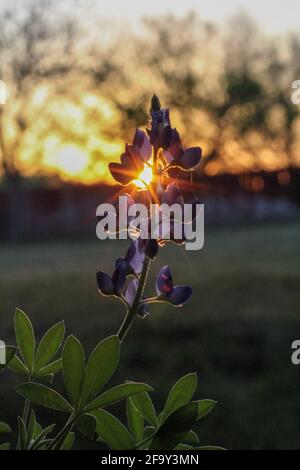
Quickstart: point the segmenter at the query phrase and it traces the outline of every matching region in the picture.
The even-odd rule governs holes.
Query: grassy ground
[[[199,377],[198,396],[217,399],[219,403],[213,414],[198,427],[202,443],[217,444],[230,448],[300,448],[300,368],[292,365],[290,360],[292,340],[300,338],[300,224],[293,223],[283,226],[251,227],[206,233],[205,248],[199,252],[187,252],[183,249],[171,246],[162,250],[152,269],[155,273],[162,264],[169,264],[173,270],[175,283],[190,283],[194,290],[193,298],[184,309],[175,309],[164,305],[153,306],[151,319],[137,321],[124,346],[118,381],[126,379],[147,381],[157,389],[155,396],[158,403],[176,379],[189,371],[197,370]],[[112,272],[112,259],[124,253],[127,243],[94,241],[64,242],[25,244],[17,246],[6,245],[0,246],[0,338],[12,341],[12,319],[15,306],[19,306],[30,314],[39,336],[49,326],[62,318],[66,320],[67,331],[75,333],[89,351],[103,336],[116,332],[122,318],[122,306],[118,302],[104,299],[98,295],[94,275],[98,268]],[[12,423],[15,410],[22,402],[8,390],[15,381],[7,371],[1,378],[1,419],[6,418]],[[154,274],[149,281],[149,294],[154,288]],[[42,418],[48,422],[52,419],[45,412]]]

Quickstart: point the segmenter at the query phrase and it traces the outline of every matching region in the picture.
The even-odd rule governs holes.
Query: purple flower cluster
[[[137,179],[146,165],[152,165],[153,181],[144,189],[145,199],[157,203],[171,206],[175,203],[183,205],[184,201],[179,182],[170,178],[169,171],[175,167],[185,171],[192,171],[201,160],[201,147],[184,148],[177,130],[171,126],[169,110],[161,108],[158,98],[154,95],[150,112],[151,117],[147,133],[139,129],[136,130],[132,144],[126,144],[119,163],[109,163],[109,169],[112,176],[119,184],[127,186]],[[139,237],[131,243],[125,256],[116,260],[114,271],[111,276],[101,271],[97,272],[97,280],[99,292],[106,296],[115,296],[124,302],[130,315],[137,315],[143,318],[149,313],[148,309],[149,303],[160,302],[167,302],[175,306],[181,306],[190,299],[192,292],[192,288],[186,285],[174,286],[169,266],[162,267],[156,276],[156,295],[147,299],[144,295],[144,289],[150,261],[156,257],[160,246],[165,245],[164,221],[160,220],[155,236],[149,233],[149,239]],[[172,234],[175,230],[177,222],[174,218],[169,225],[170,235],[168,239],[173,239]],[[127,193],[128,206],[134,203],[134,198]],[[184,237],[180,242],[184,243]]]

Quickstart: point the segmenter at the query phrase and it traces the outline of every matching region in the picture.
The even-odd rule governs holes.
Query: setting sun
[[[73,176],[77,176],[81,175],[87,167],[89,162],[89,157],[87,153],[81,148],[74,145],[63,145],[63,146],[50,153],[46,156],[45,162],[48,166],[57,168],[61,170],[65,175]]]
[[[135,181],[134,179],[134,183],[138,188],[142,189],[146,189],[149,184],[151,183],[153,176],[152,167],[146,164],[144,164],[144,168],[142,172],[141,172],[139,176]]]

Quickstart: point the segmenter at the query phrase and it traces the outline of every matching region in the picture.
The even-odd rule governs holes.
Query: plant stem
[[[134,449],[137,449],[148,442],[150,440],[157,434],[157,429],[155,432],[141,441],[135,445]]]
[[[49,450],[54,450],[57,446],[59,447],[63,442],[66,436],[72,429],[77,420],[78,416],[70,415],[70,416],[67,422],[61,430],[52,441],[48,449]]]
[[[23,420],[26,427],[29,412],[30,406],[30,400],[26,399],[24,405],[24,407],[22,417]]]
[[[144,261],[142,270],[136,294],[133,302],[131,308],[127,312],[123,322],[118,332],[118,337],[121,343],[122,342],[129,330],[136,316],[137,311],[144,292],[146,282],[149,269],[150,262],[150,258],[146,256]]]

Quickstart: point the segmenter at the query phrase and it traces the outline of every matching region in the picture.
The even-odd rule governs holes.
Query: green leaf
[[[58,393],[54,390],[44,385],[31,382],[21,384],[16,387],[16,391],[24,397],[28,399],[32,402],[40,406],[60,411],[68,412],[72,412],[73,410],[70,404]]]
[[[85,361],[84,352],[81,344],[79,340],[72,335],[68,337],[64,345],[62,361],[63,361],[63,374],[65,387],[72,404],[77,409],[80,401],[82,386],[84,378],[85,366]]]
[[[33,435],[33,439],[34,441],[37,437],[42,431],[42,427],[36,422],[36,423]]]
[[[30,449],[35,449],[39,447],[39,446],[46,436],[52,432],[56,425],[57,424],[53,424],[51,425],[50,425],[43,430],[41,430],[39,434],[36,436],[35,437],[34,441],[31,445]]]
[[[177,410],[169,416],[159,429],[157,433],[154,437],[150,449],[157,450],[161,449],[165,450],[174,449],[177,445],[181,443],[196,421],[198,412],[198,406],[196,402],[191,402]]]
[[[21,375],[23,375],[27,376],[29,373],[29,371],[27,367],[26,366],[17,355],[14,355],[8,366],[8,368]]]
[[[27,438],[26,427],[24,422],[22,418],[18,416],[18,420],[19,438],[19,442],[18,447],[22,450],[26,449],[26,444]]]
[[[96,429],[97,421],[96,417],[92,414],[82,414],[76,423],[77,427],[82,434],[86,437],[90,439],[94,439]]]
[[[50,374],[54,374],[58,372],[62,369],[62,358],[61,358],[50,363],[46,366],[40,369],[37,375],[40,377],[46,376]]]
[[[193,449],[198,450],[219,450],[217,451],[222,450],[226,450],[225,448],[218,446],[211,446],[207,445],[209,446],[202,446],[196,447]]]
[[[98,408],[102,408],[113,404],[119,401],[124,399],[141,393],[147,391],[152,391],[152,388],[146,384],[140,383],[131,382],[127,382],[127,383],[114,387],[108,390],[99,396],[85,407],[85,411],[91,411]]]
[[[179,444],[175,447],[175,450],[192,450],[194,449],[193,446],[188,445],[183,443]]]
[[[16,347],[12,346],[6,346],[5,356],[6,362],[6,364],[0,364],[0,372],[6,368],[11,362],[16,353],[17,349]]]
[[[33,438],[36,425],[36,419],[35,414],[33,410],[31,410],[31,412],[28,427],[27,432],[27,436],[26,447],[27,449],[30,445]]]
[[[21,310],[17,308],[15,314],[14,322],[15,328],[15,332],[17,344],[24,361],[30,371],[34,370],[33,369],[34,358],[35,348],[35,339],[33,327],[27,315]]]
[[[130,434],[126,427],[116,418],[114,416],[103,410],[97,410],[97,422],[96,431],[111,450],[128,450],[134,448],[134,443]]]
[[[152,426],[147,426],[144,431],[144,440],[147,438],[149,438],[149,440],[144,442],[145,443],[137,448],[140,449],[149,449],[151,445],[153,437],[152,439],[151,435],[152,436],[155,434],[156,430],[156,428]]]
[[[65,332],[64,322],[63,321],[56,324],[46,332],[41,341],[37,349],[35,361],[35,366],[34,370],[37,372],[49,363],[57,353],[62,343]]]
[[[40,382],[48,384],[51,384],[52,383],[54,378],[54,374],[50,374],[48,375],[44,375],[40,377],[39,378]]]
[[[181,407],[189,403],[193,396],[197,385],[197,377],[196,373],[191,373],[184,376],[175,383],[170,392],[168,397],[163,411],[161,417],[161,422],[165,421],[168,416],[175,411]]]
[[[66,437],[60,449],[61,450],[71,450],[74,444],[75,438],[75,433],[73,432],[69,432]]]
[[[136,395],[132,398],[132,400],[135,406],[139,411],[146,421],[150,423],[152,426],[157,427],[158,423],[156,415],[154,406],[151,399],[147,392],[143,393],[140,393]]]
[[[102,389],[114,372],[118,364],[120,353],[120,343],[117,336],[112,336],[99,343],[91,354],[88,361],[86,368],[84,381],[82,389],[82,404],[84,405],[93,400]]]
[[[0,422],[0,433],[10,433],[12,431],[10,427],[7,423],[3,422]]]
[[[11,445],[10,443],[3,443],[5,444],[0,444],[0,451],[5,450],[9,450]]]
[[[197,420],[198,420],[204,417],[210,413],[213,409],[217,403],[216,401],[208,399],[198,400],[198,413]]]
[[[144,420],[142,416],[134,405],[131,399],[127,399],[127,418],[128,426],[135,443],[137,443],[143,440],[144,432]]]
[[[198,436],[195,432],[191,430],[186,436],[184,440],[184,444],[188,444],[194,446],[199,444],[199,440]]]

